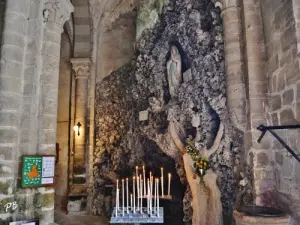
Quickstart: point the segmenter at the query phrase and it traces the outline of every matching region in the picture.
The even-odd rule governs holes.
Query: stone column
[[[56,139],[57,104],[58,92],[59,70],[61,43],[61,34],[63,31],[63,25],[70,18],[71,12],[73,12],[74,8],[70,2],[70,0],[45,0],[42,10],[43,20],[41,21],[42,37],[41,48],[35,57],[40,57],[38,61],[37,86],[36,102],[39,104],[33,114],[36,114],[36,126],[37,134],[35,142],[37,149],[37,154],[55,155]],[[53,202],[45,207],[43,207],[39,213],[41,216],[41,225],[51,224],[54,221],[54,188],[46,188],[47,196],[44,195],[44,199],[47,199],[47,202]],[[41,193],[46,192],[42,188],[38,190]]]
[[[89,83],[90,63],[90,59],[86,58],[71,58],[72,67],[74,71],[75,79],[75,126],[78,122],[82,125],[80,128],[80,135],[74,134],[75,143],[73,155],[73,178],[72,182],[73,186],[76,185],[82,185],[86,184],[87,180],[87,168],[88,164],[87,160],[88,152],[89,123],[88,118],[88,103],[89,89],[88,87]],[[75,189],[73,187],[71,192],[74,194]]]
[[[256,203],[261,205],[260,197],[263,193],[274,190],[274,175],[272,163],[273,157],[273,151],[270,150],[270,141],[267,134],[260,145],[256,142],[261,133],[256,128],[261,124],[267,125],[267,108],[268,104],[267,93],[268,84],[264,70],[265,62],[265,51],[262,20],[259,0],[243,0],[244,18],[244,25],[246,45],[247,71],[248,75],[248,115],[249,115],[248,122],[248,130],[245,141],[247,150],[249,150],[250,158],[253,164],[254,178],[254,185],[256,196]]]
[[[41,66],[40,84],[39,85],[38,92],[40,92],[39,99],[40,99],[39,104],[38,137],[38,149],[40,154],[55,154],[56,132],[56,124],[50,127],[46,126],[47,122],[54,117],[56,122],[57,112],[57,98],[58,92],[59,70],[61,39],[61,34],[63,31],[63,25],[69,18],[74,9],[69,0],[47,0],[44,5],[43,14],[44,23],[43,26],[43,39],[42,43]]]
[[[90,127],[89,132],[89,141],[88,150],[89,154],[88,159],[88,167],[87,176],[88,180],[87,182],[89,187],[93,187],[94,178],[93,174],[94,158],[94,153],[95,139],[94,135],[95,131],[95,98],[96,78],[96,72],[95,61],[93,60],[90,67],[90,77],[89,82],[90,80],[89,91],[89,124]],[[93,199],[92,199],[94,195],[89,192],[89,195],[87,199],[87,210],[86,210],[88,214],[92,214],[92,205]]]
[[[20,130],[22,106],[23,75],[25,56],[25,42],[27,22],[27,1],[11,0],[7,0],[5,3],[5,11],[3,25],[3,32],[1,46],[0,89],[0,165],[1,171],[0,175],[1,197],[1,202],[9,202],[14,196],[14,191],[16,187],[18,172],[18,163],[20,148]],[[3,218],[3,223],[9,223],[5,218],[9,218],[10,211],[6,212],[3,209],[0,213],[0,218]]]
[[[243,39],[242,28],[241,14],[240,1],[236,0],[221,0],[216,3],[216,7],[220,7],[222,11],[221,15],[223,19],[224,35],[225,57],[227,80],[227,93],[228,105],[231,119],[235,127],[236,127],[242,131],[246,132],[246,103],[245,80],[245,72],[243,58],[243,48],[242,44]]]

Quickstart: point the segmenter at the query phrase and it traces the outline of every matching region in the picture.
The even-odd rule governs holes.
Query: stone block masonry
[[[40,218],[40,224],[45,225],[54,222],[54,188],[20,189],[20,182],[21,156],[31,154],[56,154],[51,146],[55,146],[56,120],[59,58],[60,54],[60,41],[63,24],[68,19],[74,8],[68,0],[46,0],[42,1],[34,0],[23,1],[13,0],[7,0],[5,6],[2,46],[1,45],[0,96],[0,166],[1,177],[0,182],[0,199],[1,203],[16,201],[18,208],[10,211],[0,211],[0,224],[7,224],[12,221],[35,218]],[[55,7],[57,3],[61,7]]]
[[[300,35],[298,26],[300,17],[299,14],[299,2],[291,0],[282,2],[281,1],[276,4],[272,1],[261,1],[261,7],[263,23],[265,32],[264,37],[267,48],[266,63],[265,69],[269,83],[268,85],[270,100],[268,117],[273,119],[270,120],[272,125],[294,125],[300,123],[300,112],[297,107],[298,103],[300,99],[298,94],[300,85],[299,56],[298,57]],[[278,193],[273,201],[277,202],[277,207],[282,207],[291,212],[295,224],[299,224],[300,206],[299,208],[300,198],[300,184],[298,179],[300,172],[298,162],[290,156],[278,141],[274,138],[270,137],[272,156],[276,155],[274,159],[265,164],[265,168],[272,168],[274,171],[275,188]],[[299,147],[300,132],[296,130],[277,131],[277,133],[291,148],[297,152]]]
[[[236,127],[241,129],[243,115],[246,122],[244,132],[245,148],[249,153],[248,161],[252,164],[254,172],[254,184],[256,195],[256,203],[278,207],[283,207],[292,213],[295,222],[300,214],[299,200],[300,198],[299,183],[297,179],[299,171],[296,161],[287,154],[282,145],[270,135],[265,136],[262,143],[258,144],[257,140],[260,134],[256,129],[259,124],[272,125],[282,125],[299,124],[300,119],[299,88],[300,76],[299,66],[300,38],[300,3],[296,0],[281,1],[277,0],[246,0],[242,1],[228,0],[219,0],[215,5],[221,7],[224,27],[224,37],[228,88],[227,89],[229,110]],[[300,131],[278,131],[279,136],[297,152],[300,135]],[[269,194],[279,192],[274,199],[266,198]],[[238,10],[242,10],[241,15]],[[245,102],[245,105],[239,103]],[[294,223],[299,224],[300,221]]]
[[[20,108],[20,104],[22,100],[21,95],[22,73],[24,61],[25,46],[24,45],[25,40],[26,16],[27,11],[25,6],[17,8],[13,5],[18,5],[17,1],[7,1],[5,8],[3,37],[1,49],[1,65],[8,63],[9,66],[4,69],[1,67],[0,76],[0,104],[2,121],[0,119],[0,155],[1,169],[3,173],[9,168],[10,173],[5,173],[5,177],[0,179],[0,187],[1,203],[9,202],[14,199],[15,184],[17,179],[17,166],[8,167],[8,165],[16,165],[20,148],[19,141],[20,141],[19,134],[20,134],[19,127],[21,117]],[[12,214],[1,210],[0,213],[0,218],[4,218],[4,222],[11,220]],[[8,85],[8,81],[12,81],[12,85]],[[9,74],[15,74],[13,77]],[[15,40],[13,44],[11,40]],[[15,67],[11,65],[18,65]]]

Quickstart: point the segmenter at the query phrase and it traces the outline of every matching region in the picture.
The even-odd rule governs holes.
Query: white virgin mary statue
[[[171,55],[170,59],[167,63],[168,82],[169,86],[169,91],[172,99],[178,95],[178,90],[180,85],[182,81],[181,68],[181,57],[179,53],[178,49],[176,46],[172,45],[171,48]]]

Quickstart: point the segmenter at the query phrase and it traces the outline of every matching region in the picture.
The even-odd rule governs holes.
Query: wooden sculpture
[[[184,166],[188,182],[190,186],[193,200],[192,201],[193,214],[192,223],[194,225],[223,225],[222,210],[221,200],[220,199],[221,195],[219,189],[217,185],[217,174],[211,169],[207,170],[203,178],[203,182],[201,182],[200,177],[195,175],[194,162],[191,157],[186,151],[185,145],[181,136],[178,132],[179,128],[177,123],[173,121],[170,121],[169,126],[169,131],[174,142],[177,147],[181,153],[183,157]],[[212,154],[216,152],[219,147],[224,131],[224,127],[222,123],[220,123],[219,129],[213,145],[210,149],[204,147],[199,151],[202,157],[209,158]]]

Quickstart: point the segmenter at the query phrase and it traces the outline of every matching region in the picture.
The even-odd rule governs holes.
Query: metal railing
[[[258,139],[258,142],[259,144],[266,133],[268,131],[281,143],[294,158],[299,162],[300,162],[300,155],[298,155],[282,140],[274,130],[291,129],[300,129],[300,125],[294,125],[276,126],[268,126],[260,125],[260,126],[256,128],[263,133],[261,135]]]

